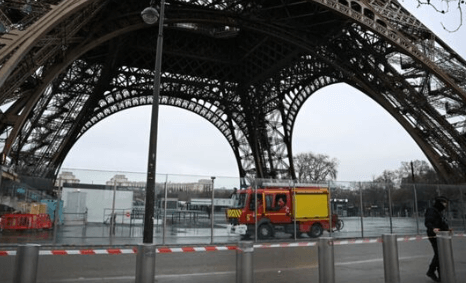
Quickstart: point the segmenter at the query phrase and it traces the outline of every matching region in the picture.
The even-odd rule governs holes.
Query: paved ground
[[[70,225],[58,226],[56,233],[52,230],[48,231],[6,232],[0,233],[0,246],[13,246],[18,244],[29,243],[64,245],[133,245],[142,242],[143,225],[117,225],[114,236],[110,234],[110,225],[105,224],[90,223],[86,225]],[[391,223],[389,218],[377,217],[365,217],[362,222],[360,217],[343,217],[345,224],[343,230],[333,233],[332,237],[341,238],[379,237],[383,234],[394,233],[398,235],[406,235],[425,234],[425,228],[422,223],[424,219],[419,219],[419,231],[415,218],[399,217],[393,217]],[[164,236],[162,225],[154,225],[154,241],[158,244],[176,245],[199,244],[211,244],[211,238],[210,219],[204,219],[192,223],[187,219],[176,224],[170,223]],[[227,233],[224,215],[215,215],[214,243],[236,243],[240,238],[235,235],[231,235]],[[453,227],[456,232],[464,232],[466,228],[462,222]],[[277,236],[279,240],[289,239],[290,235],[278,232]]]
[[[40,256],[39,260],[38,283],[71,282],[85,282],[90,283],[105,282],[130,283],[134,282],[136,257],[133,253],[129,255],[76,255],[56,256],[48,255]],[[215,252],[200,252],[157,254],[156,259],[156,281],[162,283],[177,282],[213,282],[234,283],[236,276],[236,251],[217,251]],[[295,282],[319,282],[318,257],[318,250],[317,246],[306,247],[260,248],[254,249],[254,272],[255,282]],[[334,246],[336,282],[352,282],[365,283],[384,282],[383,251],[381,243],[362,243],[360,244],[346,244]],[[398,241],[399,262],[401,282],[417,282],[424,283],[432,282],[425,275],[426,270],[432,254],[430,243],[426,240]],[[455,236],[452,241],[457,282],[461,282],[466,276],[466,237]],[[0,282],[12,282],[14,266],[14,256],[0,256]]]
[[[54,282],[113,282],[134,283],[136,259],[134,254],[128,255],[92,255],[40,256],[37,283]],[[80,246],[111,245],[134,245],[142,241],[142,226],[117,226],[115,236],[109,237],[109,225],[91,225],[61,226],[54,236],[54,231],[44,231],[20,233],[0,233],[0,249],[14,250],[17,244],[32,242],[48,246],[52,244],[62,248],[71,249]],[[235,282],[236,274],[236,254],[234,251],[205,252],[157,254],[156,276],[157,282],[204,282],[221,283]],[[254,270],[255,282],[319,282],[317,254],[317,245],[313,247],[256,249],[254,253]],[[340,244],[335,246],[335,268],[336,282],[384,282],[382,243]],[[411,218],[396,218],[391,224],[388,218],[364,218],[364,233],[361,232],[362,223],[359,218],[345,218],[345,226],[343,230],[332,234],[338,241],[346,238],[375,237],[392,232],[400,236],[416,234],[416,222]],[[432,282],[424,275],[432,255],[431,248],[427,240],[416,240],[398,243],[401,282]],[[201,227],[186,227],[168,227],[165,237],[165,245],[190,245],[194,244],[209,245],[211,241],[211,231],[208,224]],[[452,238],[457,282],[466,277],[466,236]],[[0,256],[0,282],[12,282],[15,256]],[[223,224],[219,223],[214,231],[214,241],[216,245],[236,244],[240,237],[227,234]],[[163,245],[163,230],[157,225],[155,231],[155,242],[159,245]],[[290,241],[290,235],[279,233],[273,243]],[[316,241],[307,237],[298,241]],[[325,231],[324,236],[330,235]]]

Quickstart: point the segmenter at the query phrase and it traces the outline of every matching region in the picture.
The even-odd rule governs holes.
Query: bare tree
[[[434,169],[430,166],[428,162],[423,160],[415,160],[411,162],[401,162],[400,168],[396,170],[384,170],[380,176],[373,178],[373,182],[387,183],[398,184],[409,183],[413,183],[413,174],[414,176],[414,183],[422,183],[429,184],[438,183],[439,179]],[[411,163],[413,164],[411,169]]]
[[[314,182],[328,180],[335,180],[338,172],[337,169],[339,162],[336,158],[331,159],[328,155],[320,154],[314,154],[311,152],[307,153],[300,153],[294,157],[294,166],[296,170],[297,176],[299,182]]]
[[[411,166],[411,162],[401,162],[401,166],[399,170],[401,181],[404,183],[412,183],[413,181],[417,183],[436,183],[440,182],[440,180],[434,169],[431,167],[427,161],[416,160],[412,162],[412,169]],[[414,181],[413,178],[413,174],[414,176]]]
[[[396,184],[399,179],[399,175],[398,171],[384,170],[382,174],[383,175],[377,176],[379,177],[374,178],[373,182],[380,183]]]
[[[415,176],[421,176],[426,174],[431,170],[432,170],[430,166],[426,161],[422,160],[414,160],[416,161],[408,162],[401,162],[400,173],[405,177],[409,177],[414,173]],[[411,167],[411,163],[413,164],[412,168]],[[412,169],[413,169],[414,172],[412,172]]]
[[[449,13],[453,11],[453,10],[457,10],[457,11],[459,15],[459,23],[456,29],[454,30],[450,30],[445,27],[442,22],[442,26],[446,31],[451,32],[455,32],[459,30],[459,29],[463,24],[463,16],[462,9],[465,4],[465,0],[417,0],[418,6],[426,5],[431,7],[437,12],[443,14]]]

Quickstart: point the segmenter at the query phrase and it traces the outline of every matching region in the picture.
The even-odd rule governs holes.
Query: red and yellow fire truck
[[[255,234],[255,227],[258,228],[257,232],[258,238],[265,239],[274,237],[275,231],[280,230],[293,235],[296,231],[298,237],[302,233],[306,233],[311,237],[317,237],[321,236],[324,230],[330,230],[330,218],[332,218],[332,229],[338,229],[337,225],[339,222],[337,214],[330,217],[329,197],[330,198],[328,186],[324,185],[301,185],[292,187],[263,184],[265,185],[255,190],[251,188],[238,191],[232,197],[235,203],[233,207],[226,210],[226,215],[229,225],[228,229],[232,233],[240,234],[247,238]]]

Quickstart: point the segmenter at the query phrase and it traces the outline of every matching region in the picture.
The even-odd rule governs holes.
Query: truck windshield
[[[241,194],[236,194],[232,195],[233,203],[233,208],[244,208],[246,201],[247,194],[243,193]]]

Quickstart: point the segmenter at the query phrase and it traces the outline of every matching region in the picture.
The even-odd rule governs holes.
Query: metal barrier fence
[[[142,220],[144,215],[145,189],[146,173],[125,173],[70,169],[61,174],[54,186],[40,191],[25,184],[5,181],[0,184],[0,203],[14,207],[18,202],[33,198],[38,201],[52,197],[64,201],[65,224],[86,225],[82,230],[77,231],[78,227],[63,229],[59,223],[53,227],[54,243],[66,244],[76,242],[76,235],[80,235],[80,242],[94,243],[137,244],[142,236]],[[425,233],[424,220],[424,211],[433,205],[436,196],[443,195],[450,199],[450,204],[446,213],[451,228],[457,232],[466,231],[466,208],[465,203],[466,185],[420,184],[397,184],[365,182],[342,182],[332,181],[325,184],[330,190],[329,206],[331,211],[330,218],[337,214],[339,223],[330,222],[332,226],[327,236],[335,238],[356,238],[375,237],[380,234],[421,235]],[[225,216],[225,209],[235,205],[230,198],[235,189],[239,191],[246,188],[251,188],[256,191],[266,184],[274,184],[283,188],[292,188],[298,184],[290,180],[254,180],[235,178],[205,176],[165,175],[157,174],[155,224],[154,240],[165,244],[186,243],[193,244],[234,243],[239,240],[239,235],[230,234],[227,229],[228,222]],[[109,219],[110,210],[116,217],[110,230],[105,222]],[[250,238],[256,242],[261,240],[256,233],[258,220],[254,224],[254,235]],[[1,242],[11,242],[13,235],[0,235]],[[276,238],[290,238],[281,230],[277,230]],[[307,235],[294,234],[295,241]],[[58,194],[52,196],[50,192]]]
[[[259,243],[255,245],[253,241],[238,242],[237,246],[224,247],[215,249],[213,247],[207,248],[194,247],[178,248],[163,248],[157,249],[155,245],[151,244],[140,244],[136,248],[124,252],[113,249],[109,249],[109,253],[119,254],[120,253],[137,253],[135,279],[135,283],[153,283],[155,280],[155,273],[156,267],[155,257],[156,253],[173,252],[183,252],[225,250],[236,250],[236,283],[254,283],[254,258],[253,256],[255,248],[272,247],[272,245],[261,246]],[[63,251],[46,253],[40,253],[40,245],[27,244],[19,246],[16,252],[10,253],[16,257],[13,283],[31,283],[36,282],[36,278],[39,254],[51,254],[64,255]],[[335,239],[328,237],[322,237],[316,242],[303,242],[300,246],[318,246],[319,283],[335,283],[335,274],[334,251]],[[385,283],[397,283],[401,282],[399,269],[399,263],[397,242],[406,240],[403,238],[399,238],[394,234],[384,234],[381,238],[370,242],[382,242],[383,248],[383,253],[384,273]],[[457,283],[456,278],[452,246],[452,236],[451,232],[440,232],[437,237],[439,252],[440,271],[442,275],[442,282],[447,283]],[[296,246],[295,242],[288,245],[280,244],[275,245],[282,248]],[[85,254],[93,254],[88,249]],[[342,240],[337,244],[343,244]],[[104,254],[100,252],[97,254]]]

